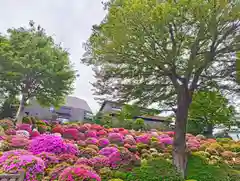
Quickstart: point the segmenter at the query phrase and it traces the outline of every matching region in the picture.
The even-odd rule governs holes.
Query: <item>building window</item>
[[[93,116],[93,114],[89,112],[84,112],[84,119],[87,120],[92,120]]]
[[[122,110],[121,107],[116,106],[112,106],[112,110],[117,111],[121,111]]]

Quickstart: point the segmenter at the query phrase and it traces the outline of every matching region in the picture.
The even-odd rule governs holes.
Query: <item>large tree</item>
[[[154,103],[165,104],[172,103],[172,106],[176,105],[176,123],[173,154],[173,162],[184,177],[186,174],[187,158],[185,138],[188,113],[194,91],[200,88],[207,88],[213,86],[234,91],[240,90],[238,86],[235,82],[236,78],[236,61],[234,53],[240,49],[240,10],[239,1],[234,1],[196,0],[192,1],[184,0],[173,1],[167,0],[112,0],[107,4],[108,14],[100,24],[93,27],[93,31],[91,36],[86,44],[86,54],[82,61],[94,66],[97,81],[93,84],[96,89],[96,94],[111,96],[115,99],[127,101],[134,100],[146,106]]]
[[[7,91],[13,91],[21,96],[20,105],[16,116],[19,122],[23,115],[24,106],[29,99],[36,98],[40,104],[47,106],[52,105],[57,106],[64,101],[66,95],[67,95],[73,90],[72,86],[75,79],[75,73],[69,59],[68,52],[59,45],[55,44],[53,38],[45,33],[45,30],[39,26],[35,27],[34,22],[30,21],[28,28],[21,27],[16,29],[16,28],[9,29],[7,35],[1,37],[1,41],[0,56],[4,58],[0,62],[2,69],[0,73],[0,85]]]
[[[235,123],[234,118],[235,114],[235,110],[233,106],[228,104],[229,103],[228,99],[223,96],[222,94],[217,91],[198,91],[198,92],[194,94],[191,105],[190,106],[189,112],[188,127],[188,132],[196,134],[200,134],[204,133],[204,132],[210,136],[212,135],[214,126],[217,125],[222,124],[229,127]]]

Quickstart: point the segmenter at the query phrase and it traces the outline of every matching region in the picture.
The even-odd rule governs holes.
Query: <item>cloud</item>
[[[62,42],[62,45],[69,50],[71,60],[74,64],[80,75],[75,84],[76,89],[75,90],[74,95],[86,100],[94,112],[98,110],[99,106],[93,98],[91,90],[92,88],[89,82],[93,82],[94,80],[91,68],[84,65],[80,64],[80,59],[84,52],[82,45],[88,38],[90,36],[92,25],[97,24],[104,18],[106,12],[104,11],[100,0],[40,0],[42,1],[36,0],[1,0],[0,13],[0,32],[5,33],[8,28],[24,26],[28,25],[29,20],[32,20],[43,27],[49,35],[53,35],[57,42]]]

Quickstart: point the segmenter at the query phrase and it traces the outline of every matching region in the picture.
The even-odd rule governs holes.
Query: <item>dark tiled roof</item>
[[[104,100],[104,101],[101,106],[99,112],[101,112],[105,105],[108,103],[114,104],[121,107],[125,105],[127,105],[127,104],[115,102],[115,101]],[[160,110],[147,108],[141,107],[139,107],[141,111],[148,112],[155,111],[156,112],[160,112]]]
[[[66,98],[66,102],[64,106],[69,107],[75,108],[79,108],[85,110],[89,112],[92,112],[89,106],[85,100],[75,97],[69,96]]]
[[[154,116],[142,115],[144,116],[136,116],[136,118],[141,118],[148,121],[148,120],[151,121],[157,121],[161,122],[168,121],[169,118],[168,117]]]

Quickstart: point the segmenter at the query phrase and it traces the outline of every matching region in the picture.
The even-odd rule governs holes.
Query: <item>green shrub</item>
[[[215,165],[211,165],[207,164],[205,160],[204,161],[201,157],[194,155],[193,155],[189,157],[188,167],[187,176],[188,174],[188,179],[191,179],[199,181],[239,181],[240,179],[240,174],[231,169],[226,165],[221,164]]]
[[[163,159],[159,158],[155,158],[147,161],[146,164],[142,164],[142,166],[137,168],[134,168],[132,172],[130,172],[124,180],[127,181],[182,181],[181,177],[179,175],[176,171],[171,163]]]
[[[32,121],[30,117],[23,117],[22,122],[23,123],[28,124],[32,124]]]

